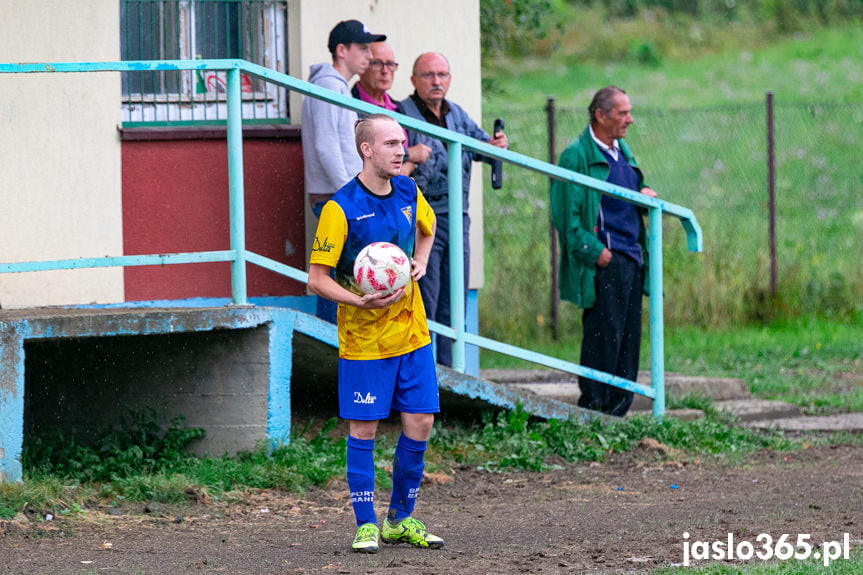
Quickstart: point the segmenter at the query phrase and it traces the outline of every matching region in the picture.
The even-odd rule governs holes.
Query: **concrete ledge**
[[[480,408],[489,405],[510,409],[514,409],[517,403],[522,403],[526,412],[541,418],[565,420],[570,419],[582,422],[586,422],[596,419],[608,419],[605,415],[578,407],[566,401],[562,401],[553,396],[543,395],[526,392],[516,385],[502,385],[454,371],[446,367],[437,365],[438,382],[442,392],[441,401],[445,399],[445,393],[456,395],[462,400],[467,399],[477,400],[476,407]]]
[[[84,438],[116,424],[132,410],[152,408],[169,419],[183,413],[191,426],[203,427],[208,435],[194,449],[216,455],[251,448],[261,439],[288,440],[290,431],[290,388],[293,332],[300,331],[330,342],[335,336],[335,327],[305,321],[302,314],[288,309],[245,306],[229,306],[220,308],[136,308],[132,309],[48,308],[0,311],[0,481],[21,479],[20,457],[25,433],[49,433],[58,428]]]
[[[760,420],[747,422],[747,426],[758,428],[772,428],[790,432],[834,432],[845,431],[855,433],[863,433],[863,413],[857,412],[827,416],[802,416],[776,420]]]
[[[742,399],[719,401],[714,404],[718,410],[729,412],[736,416],[743,422],[757,420],[774,420],[783,418],[794,417],[801,415],[801,408],[795,405],[779,401],[752,398],[748,399]]]
[[[553,370],[483,370],[480,375],[484,378],[513,388],[524,394],[528,394],[575,405],[581,395],[576,375]],[[702,396],[718,401],[750,398],[750,393],[744,381],[737,378],[712,378],[697,376],[688,376],[676,373],[666,373],[665,383],[666,389],[666,398],[683,398],[689,396]],[[632,410],[639,411],[650,411],[652,407],[652,399],[636,394],[633,401]],[[650,385],[650,372],[640,371],[637,379],[639,383]]]

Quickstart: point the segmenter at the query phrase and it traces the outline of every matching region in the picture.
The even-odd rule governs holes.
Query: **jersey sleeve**
[[[310,264],[320,264],[335,268],[340,258],[346,240],[348,227],[346,218],[342,209],[337,203],[331,200],[325,204],[320,217],[314,240],[310,258]]]
[[[417,212],[416,225],[423,235],[428,236],[432,235],[433,225],[435,221],[435,215],[433,210],[427,202],[419,188],[417,188]]]

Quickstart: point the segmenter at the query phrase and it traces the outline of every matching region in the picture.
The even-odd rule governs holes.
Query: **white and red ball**
[[[410,281],[411,265],[410,260],[407,256],[397,245],[387,242],[374,242],[364,247],[360,252],[355,260],[353,270],[356,283],[363,293],[368,294],[379,292],[390,294],[405,286]]]

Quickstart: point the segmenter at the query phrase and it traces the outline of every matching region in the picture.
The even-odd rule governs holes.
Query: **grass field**
[[[732,565],[726,564],[714,564],[700,568],[696,567],[678,567],[662,568],[654,571],[652,575],[802,575],[853,575],[863,571],[863,556],[858,552],[851,552],[848,560],[842,559],[830,562],[829,566],[824,566],[823,562],[812,559],[806,561],[798,560],[763,562],[754,559],[748,562],[737,562]]]
[[[626,61],[608,64],[571,63],[563,56],[490,63],[486,70],[485,124],[504,116],[512,149],[535,157],[548,158],[544,99],[552,94],[557,100],[557,153],[586,126],[586,106],[593,91],[610,82],[629,89],[636,121],[627,138],[654,189],[670,201],[693,209],[704,231],[704,254],[688,253],[680,225],[668,218],[665,223],[665,306],[668,325],[729,326],[781,317],[825,314],[844,322],[862,307],[863,292],[863,187],[855,155],[863,136],[863,74],[856,64],[863,55],[863,28],[847,26],[800,35],[751,49],[743,47],[688,60],[666,59],[654,67]],[[502,191],[485,191],[486,285],[480,292],[481,331],[493,337],[507,338],[521,332],[536,338],[548,333],[550,273],[547,179],[508,167]],[[765,90],[775,91],[777,228],[779,274],[778,299],[770,301],[769,284]],[[498,301],[511,301],[510,313],[502,316],[496,312]],[[561,322],[579,321],[564,310]]]
[[[596,89],[612,82],[628,90],[635,108],[684,109],[763,102],[765,91],[772,90],[781,101],[808,104],[820,101],[839,103],[858,103],[863,100],[863,72],[857,64],[863,56],[863,28],[856,24],[842,27],[824,28],[776,40],[768,44],[745,38],[739,43],[728,42],[722,52],[671,56],[656,65],[646,65],[630,60],[607,63],[585,63],[560,51],[541,58],[501,59],[485,62],[484,79],[490,89],[485,92],[484,109],[486,117],[515,108],[542,108],[548,96],[555,96],[559,106],[585,109]]]

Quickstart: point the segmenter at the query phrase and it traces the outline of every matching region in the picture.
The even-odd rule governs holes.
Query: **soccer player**
[[[323,207],[310,259],[309,288],[314,293],[338,303],[337,320],[339,340],[338,388],[340,416],[350,422],[347,443],[347,480],[358,529],[351,548],[356,552],[376,553],[379,536],[386,543],[405,543],[424,548],[442,548],[444,540],[427,532],[424,525],[411,516],[423,475],[425,449],[439,405],[437,379],[424,306],[416,283],[425,273],[435,231],[435,215],[412,179],[399,175],[403,160],[405,137],[401,126],[387,115],[373,114],[356,122],[355,136],[357,149],[364,163],[361,173],[342,188]],[[410,283],[390,295],[361,293],[353,277],[353,262],[362,248],[378,240],[396,244],[411,257],[412,270]],[[374,442],[378,421],[387,417],[392,409],[400,412],[403,431],[397,443],[393,464],[393,491],[387,516],[379,530],[374,509]],[[335,268],[334,279],[329,275],[330,268]]]

